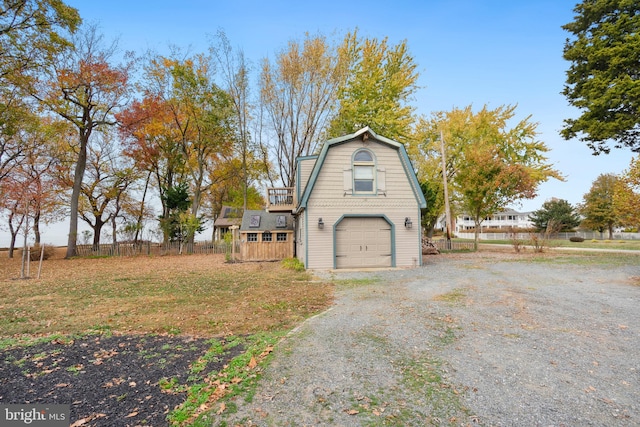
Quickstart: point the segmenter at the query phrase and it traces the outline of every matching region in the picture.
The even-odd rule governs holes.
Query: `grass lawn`
[[[572,248],[605,249],[640,250],[640,240],[586,240],[583,242],[572,242],[567,239],[556,239],[548,241],[547,246],[554,248],[561,248],[563,247]],[[498,244],[511,245],[511,241],[507,240],[480,240],[480,244]],[[529,244],[526,240],[524,244]]]
[[[44,261],[40,279],[20,280],[20,258],[9,260],[5,252],[0,254],[0,337],[5,338],[21,335],[73,334],[93,330],[108,330],[112,332],[141,334],[152,333],[184,334],[205,337],[248,334],[264,331],[286,330],[330,305],[334,289],[331,284],[313,282],[308,274],[283,268],[281,263],[224,263],[224,255],[186,255],[180,256],[80,259],[62,260],[62,252],[52,259]],[[31,277],[37,276],[38,262],[31,263]]]

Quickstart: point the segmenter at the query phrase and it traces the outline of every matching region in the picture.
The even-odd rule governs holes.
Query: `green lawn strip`
[[[553,248],[577,248],[600,249],[613,249],[636,250],[640,251],[640,240],[586,240],[582,242],[572,242],[567,239],[551,239],[546,241],[545,246]],[[497,244],[509,246],[513,243],[511,240],[480,240],[479,244]],[[522,243],[526,245],[531,244],[530,239],[521,239]]]
[[[187,396],[185,402],[169,414],[167,418],[171,426],[210,426],[215,418],[228,413],[235,412],[236,408],[231,399],[237,396],[242,396],[247,402],[251,401],[255,393],[258,382],[262,375],[265,367],[271,359],[271,354],[276,343],[284,336],[286,332],[264,332],[244,337],[236,337],[223,344],[212,341],[212,345],[205,355],[191,365],[190,385],[185,386],[168,379],[159,386],[170,388],[178,392],[186,390]],[[207,365],[208,361],[237,346],[242,346],[243,350],[241,354],[232,359],[221,371],[207,371]]]

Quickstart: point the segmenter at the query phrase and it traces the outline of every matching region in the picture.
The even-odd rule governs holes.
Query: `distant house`
[[[506,231],[511,228],[516,229],[529,229],[535,227],[530,217],[531,212],[519,212],[512,209],[507,209],[504,211],[490,215],[482,221],[481,228],[484,229],[501,229]],[[455,226],[454,228],[456,233],[463,233],[475,228],[475,224],[473,218],[470,216],[465,214],[457,217]]]
[[[239,227],[242,221],[242,217],[243,213],[241,208],[237,208],[228,206],[223,206],[219,215],[214,222],[214,240],[217,241],[223,239],[224,235],[230,231],[230,227],[234,225]]]
[[[414,267],[422,264],[421,234],[421,210],[426,204],[413,168],[403,145],[397,142],[376,134],[367,126],[353,134],[326,141],[318,155],[298,158],[296,188],[268,188],[268,212],[292,212],[295,223],[295,255],[310,269],[374,268],[387,267]]]
[[[240,227],[240,260],[245,261],[279,260],[294,256],[294,221],[291,213],[279,212],[276,213],[257,210],[245,210]]]

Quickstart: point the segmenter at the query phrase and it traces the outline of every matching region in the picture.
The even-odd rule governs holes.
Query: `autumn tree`
[[[9,174],[14,166],[19,165],[24,158],[24,148],[21,144],[20,131],[37,116],[24,94],[24,88],[28,86],[37,71],[54,61],[55,55],[69,46],[68,35],[76,30],[81,21],[77,10],[57,0],[16,0],[0,2],[0,181]]]
[[[78,219],[78,209],[87,158],[87,152],[93,132],[101,128],[116,125],[114,113],[126,103],[129,92],[129,76],[133,63],[129,62],[115,66],[110,63],[116,52],[116,44],[105,45],[95,26],[89,26],[73,38],[73,46],[59,55],[58,59],[41,77],[33,95],[47,108],[73,125],[77,131],[77,146],[70,206],[70,222],[66,257],[75,256],[76,250]]]
[[[568,201],[554,198],[543,203],[541,208],[532,212],[530,217],[537,231],[544,231],[548,229],[550,223],[553,223],[558,229],[558,231],[571,231],[580,224],[581,219],[576,210]]]
[[[484,218],[502,210],[518,200],[535,197],[538,185],[550,178],[562,179],[561,175],[548,164],[545,154],[548,150],[545,144],[537,139],[536,124],[528,117],[512,125],[516,106],[502,106],[490,111],[486,106],[475,114],[470,107],[434,113],[430,120],[420,120],[419,125],[423,127],[415,133],[423,138],[411,149],[412,155],[419,167],[435,167],[433,162],[426,162],[421,156],[441,158],[441,137],[443,137],[446,154],[446,167],[447,179],[451,186],[452,199],[461,211],[474,218],[476,233],[475,240],[477,248],[480,226]]]
[[[9,254],[11,258],[17,235],[21,230],[25,233],[33,233],[35,244],[40,244],[41,240],[40,225],[58,219],[61,213],[61,203],[60,196],[63,191],[55,178],[56,160],[54,153],[59,144],[68,137],[68,129],[65,123],[53,121],[48,117],[39,117],[33,114],[30,121],[23,122],[20,131],[13,136],[20,139],[22,148],[22,155],[11,169],[11,173],[0,181],[0,193],[2,197],[0,203],[7,213],[7,222],[11,236]]]
[[[81,20],[77,10],[58,0],[12,0],[1,2],[0,8],[0,87],[6,90],[8,81],[14,82],[19,76],[23,76],[34,68],[40,66],[46,61],[50,60],[59,52],[68,46],[67,32],[75,32]]]
[[[390,46],[386,37],[382,40],[372,39],[359,39],[356,32],[347,35],[340,49],[344,57],[348,58],[349,68],[338,90],[338,106],[336,114],[331,120],[328,132],[328,137],[336,137],[353,133],[367,125],[380,134],[400,142],[407,142],[413,122],[413,108],[409,103],[411,96],[416,92],[418,76],[417,67],[409,51],[406,40],[394,46]]]
[[[186,159],[179,143],[178,133],[173,126],[172,112],[168,103],[157,95],[149,94],[140,101],[134,101],[129,108],[119,114],[118,119],[121,123],[120,131],[125,143],[124,154],[132,159],[139,169],[147,172],[147,177],[145,183],[145,189],[136,226],[140,230],[146,201],[147,188],[152,177],[162,204],[161,218],[169,218],[169,209],[164,201],[165,192],[177,185],[184,175],[186,164]],[[169,242],[169,235],[164,235],[164,241]]]
[[[582,222],[582,227],[598,231],[602,234],[606,230],[608,231],[609,239],[613,239],[613,228],[619,221],[616,215],[613,202],[615,188],[619,178],[614,174],[600,174],[593,183],[588,193],[583,196],[583,202],[580,207],[579,212],[585,218]]]
[[[218,31],[216,38],[216,45],[212,46],[211,50],[218,66],[225,88],[229,96],[236,124],[235,131],[236,150],[241,160],[242,191],[243,199],[242,207],[245,211],[248,207],[249,189],[256,174],[250,171],[264,170],[264,164],[260,164],[260,157],[254,154],[257,148],[251,138],[250,129],[251,111],[253,107],[250,102],[250,72],[248,63],[242,50],[234,51],[224,31]]]
[[[618,218],[620,225],[637,230],[640,229],[640,157],[631,160],[629,168],[622,173],[614,186],[613,202],[615,215]]]
[[[576,119],[567,119],[561,134],[566,139],[577,137],[588,145],[595,154],[610,152],[609,141],[613,142],[615,148],[628,147],[637,153],[640,149],[640,5],[637,1],[621,0],[584,0],[574,8],[575,15],[573,21],[562,27],[571,34],[564,47],[564,58],[571,62],[563,92],[570,104],[578,108],[582,114]]]
[[[93,143],[88,147],[87,164],[81,190],[79,209],[80,218],[93,229],[93,246],[96,250],[101,241],[102,230],[104,226],[109,223],[113,224],[130,198],[129,191],[141,176],[141,172],[136,168],[128,158],[122,156],[119,144],[115,140],[112,132],[102,131],[94,134]],[[60,175],[60,179],[64,185],[71,186],[73,182],[73,176],[68,169],[63,169]],[[71,152],[65,156],[76,158],[75,153]],[[73,160],[67,162],[63,160],[60,162],[73,164]]]
[[[230,98],[227,93],[215,84],[211,68],[211,58],[201,55],[180,60],[178,51],[170,57],[155,55],[150,58],[145,68],[144,97],[118,116],[123,123],[122,134],[127,140],[128,147],[126,151],[140,166],[154,175],[163,210],[160,221],[172,221],[166,192],[171,191],[177,185],[190,182],[190,214],[199,218],[203,198],[212,184],[210,180],[211,171],[219,167],[232,155],[235,138],[235,122]],[[169,241],[172,236],[165,234],[165,241]],[[170,230],[163,225],[163,231]]]
[[[326,127],[331,109],[336,101],[337,92],[346,72],[347,58],[343,55],[322,36],[311,36],[308,32],[302,42],[290,41],[287,48],[277,53],[274,61],[263,59],[260,80],[260,102],[264,109],[272,140],[270,147],[272,156],[277,160],[279,177],[285,187],[295,187],[296,158],[312,154]]]

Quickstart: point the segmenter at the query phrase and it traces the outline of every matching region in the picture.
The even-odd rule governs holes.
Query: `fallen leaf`
[[[129,381],[129,386],[132,387],[136,387],[137,383],[136,385],[136,382],[132,381],[130,383]]]
[[[256,367],[257,365],[257,359],[256,361],[255,357],[252,357],[248,365],[249,368],[252,369]]]
[[[236,377],[234,377],[231,381],[232,384],[237,384],[241,382],[242,382],[242,378]]]
[[[345,410],[345,412],[349,415],[354,415],[359,414],[359,411],[355,409],[351,409],[349,410]]]
[[[262,358],[266,356],[272,352],[273,352],[274,348],[273,346],[267,346],[263,352],[261,353],[260,357]]]
[[[221,403],[220,407],[216,413],[218,415],[220,415],[226,408],[226,406],[224,402],[222,403]]]
[[[138,412],[136,411],[134,411],[125,416],[125,418],[129,418],[134,417],[138,415]]]
[[[57,388],[62,388],[67,387],[71,384],[67,383],[59,383],[54,386]]]

